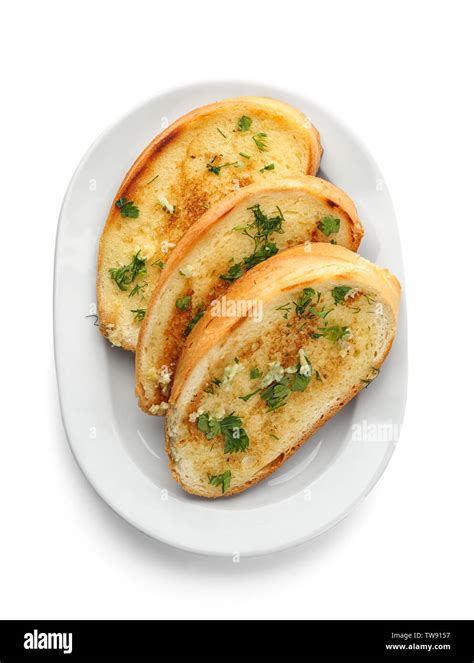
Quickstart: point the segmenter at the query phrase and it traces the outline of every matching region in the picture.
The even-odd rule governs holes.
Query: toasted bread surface
[[[211,498],[238,493],[266,477],[284,462],[307,438],[376,377],[394,339],[398,316],[400,287],[394,276],[340,246],[318,243],[312,245],[309,254],[302,245],[282,252],[247,273],[226,292],[227,300],[237,303],[232,315],[217,317],[208,311],[189,335],[178,364],[167,413],[167,446],[172,474],[186,491]],[[253,318],[237,302],[259,302],[261,315]]]
[[[114,344],[129,350],[135,350],[140,324],[161,269],[185,231],[207,210],[229,193],[258,181],[270,181],[272,177],[296,174],[316,174],[322,153],[317,131],[299,111],[279,101],[257,97],[242,97],[222,101],[196,110],[182,117],[159,135],[141,154],[128,172],[113,201],[100,243],[98,261],[97,294],[100,331]]]
[[[255,254],[263,261],[262,246],[270,248],[269,254],[306,242],[319,241],[334,242],[353,251],[357,250],[363,235],[363,230],[353,203],[345,193],[330,183],[317,177],[302,175],[256,183],[228,196],[201,217],[185,234],[169,258],[148,305],[146,315],[140,329],[136,361],[136,386],[140,407],[151,414],[164,414],[178,358],[193,322],[218,297],[222,296],[233,282],[252,267]],[[263,241],[260,235],[267,228],[274,228]]]

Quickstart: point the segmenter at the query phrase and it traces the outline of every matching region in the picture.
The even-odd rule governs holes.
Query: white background
[[[2,11],[1,154],[2,398],[0,457],[0,618],[474,618],[473,579],[474,436],[472,429],[472,289],[474,106],[472,92],[473,47],[471,2],[340,2],[241,0],[234,2],[83,1],[79,2],[17,2]],[[409,400],[400,443],[383,478],[358,510],[332,531],[297,549],[235,564],[225,559],[209,559],[173,550],[138,533],[101,502],[75,465],[62,428],[56,391],[52,339],[52,277],[56,223],[62,198],[75,166],[95,137],[115,119],[160,90],[195,81],[229,78],[269,82],[315,99],[345,121],[364,140],[382,169],[398,214],[405,261],[409,323]]]

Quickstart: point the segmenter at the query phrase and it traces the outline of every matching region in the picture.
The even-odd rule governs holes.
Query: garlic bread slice
[[[197,109],[174,122],[148,145],[130,169],[115,196],[100,241],[98,261],[97,296],[100,332],[115,345],[134,351],[141,322],[154,286],[166,261],[186,230],[208,209],[231,192],[258,181],[270,181],[275,177],[294,174],[316,174],[322,153],[317,131],[303,114],[285,103],[261,97],[242,97],[222,101]]]
[[[345,193],[325,180],[311,176],[276,179],[270,183],[257,183],[228,196],[199,219],[185,234],[170,257],[147,307],[147,313],[141,326],[137,348],[136,365],[136,389],[140,405],[144,411],[154,414],[164,414],[178,358],[187,336],[196,322],[216,298],[224,294],[231,284],[256,265],[282,250],[298,244],[315,241],[333,242],[355,251],[361,241],[363,230],[353,203]]]
[[[342,247],[316,242],[309,253],[301,246],[289,249],[271,258],[246,274],[227,291],[219,316],[209,310],[191,332],[179,360],[166,415],[167,446],[172,474],[186,491],[200,496],[214,498],[241,492],[271,474],[313,433],[377,376],[396,334],[400,294],[399,282],[390,273]]]

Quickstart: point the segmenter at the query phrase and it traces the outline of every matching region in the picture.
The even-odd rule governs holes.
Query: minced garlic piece
[[[162,241],[160,246],[163,254],[167,254],[170,249],[175,247],[177,245],[176,244],[167,240],[163,240],[165,241]]]
[[[359,294],[360,294],[361,290],[360,289],[356,287],[357,288],[353,288],[347,292],[348,293],[344,296],[344,300],[346,301],[352,299]]]
[[[242,364],[233,362],[234,363],[224,368],[223,377],[221,383],[221,388],[225,389],[229,387],[231,382],[234,378],[242,369]]]
[[[220,419],[224,418],[226,413],[225,409],[222,405],[218,405],[210,412],[210,416],[215,419]]]
[[[180,270],[180,274],[185,277],[189,278],[195,275],[195,273],[194,268],[190,265],[186,265],[181,269]]]
[[[168,366],[166,365],[162,365],[161,368],[158,378],[158,382],[163,385],[167,385],[169,384],[171,380],[172,372]]]
[[[190,414],[188,418],[189,422],[194,423],[196,422],[199,417],[200,416],[204,413],[204,409],[200,407],[198,410]]]
[[[172,205],[164,195],[161,195],[158,199],[158,200],[160,204],[163,208],[166,211],[170,214],[174,214],[174,213],[176,209],[174,205]]]
[[[270,362],[267,374],[263,378],[260,383],[260,387],[263,388],[269,385],[274,381],[279,382],[283,377],[285,371],[278,360],[277,362]]]
[[[153,257],[155,253],[156,248],[154,244],[150,242],[146,242],[141,245],[135,245],[135,253],[140,253],[142,258],[149,259]]]
[[[158,381],[158,372],[156,368],[154,367],[153,367],[149,369],[148,370],[146,374],[146,378],[151,381]]]
[[[153,404],[149,409],[150,414],[155,415],[163,414],[169,407],[169,405],[167,402],[163,402],[159,404]]]
[[[353,337],[351,330],[348,328],[344,335],[338,342],[340,349],[339,355],[342,359],[348,354],[351,346],[348,341],[350,341]]]
[[[299,373],[304,376],[307,377],[311,376],[312,372],[312,368],[309,362],[305,352],[303,348],[301,348],[298,353],[299,357],[300,364]]]

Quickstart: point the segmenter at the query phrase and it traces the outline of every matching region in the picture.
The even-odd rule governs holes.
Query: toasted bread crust
[[[266,301],[285,291],[330,279],[345,281],[353,279],[371,289],[375,289],[392,310],[395,321],[395,328],[383,352],[374,363],[374,369],[380,368],[389,352],[394,339],[398,317],[400,294],[400,284],[394,276],[344,248],[328,244],[313,244],[311,254],[305,253],[305,247],[299,246],[280,253],[246,274],[227,291],[227,297],[234,300],[259,298]],[[178,399],[188,378],[196,366],[212,348],[219,347],[245,318],[213,317],[209,311],[203,317],[190,334],[178,364],[169,402],[173,406]],[[192,488],[183,482],[174,465],[168,428],[166,432],[166,449],[170,459],[170,469],[174,478],[187,492],[209,498],[236,495],[270,475],[284,462],[317,430],[363,389],[364,385],[360,383],[340,402],[331,407],[297,442],[254,475],[249,481],[231,488],[223,494]],[[336,267],[331,272],[330,264]]]
[[[121,220],[119,211],[114,202],[123,196],[128,200],[135,198],[138,188],[144,184],[140,182],[150,164],[173,145],[195,122],[235,106],[237,109],[248,108],[250,112],[255,111],[266,112],[270,117],[283,118],[304,127],[307,142],[306,149],[306,162],[302,170],[308,174],[316,174],[323,151],[321,146],[318,132],[298,110],[282,102],[262,97],[241,97],[225,100],[198,108],[181,117],[156,137],[140,154],[127,173],[114,198],[100,239],[98,255],[97,292],[97,304],[100,323],[99,327],[101,334],[113,341],[111,331],[118,323],[116,315],[108,304],[104,281],[109,278],[107,265],[103,264],[110,233]],[[187,225],[195,221],[202,214],[202,205],[198,199],[194,199],[192,190],[189,195],[189,203],[186,209],[188,218]],[[136,339],[121,334],[119,339],[114,343],[127,350],[134,351],[136,346]],[[247,184],[243,179],[241,186]]]
[[[324,201],[347,221],[350,233],[350,242],[347,248],[353,251],[357,251],[363,236],[363,228],[353,202],[345,192],[329,182],[314,176],[295,176],[276,179],[269,183],[257,183],[246,187],[228,196],[215,205],[190,227],[172,253],[160,277],[149,302],[147,312],[140,328],[137,347],[136,372],[136,391],[140,407],[147,413],[153,405],[158,405],[165,400],[158,389],[154,398],[150,399],[146,397],[142,379],[142,355],[152,329],[160,304],[160,300],[177,268],[182,265],[198,240],[202,240],[206,235],[213,228],[236,207],[256,194],[275,194],[283,192],[293,192]]]

